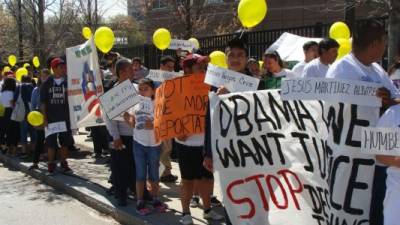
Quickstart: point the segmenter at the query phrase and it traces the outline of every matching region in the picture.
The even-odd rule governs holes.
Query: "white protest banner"
[[[135,87],[129,79],[114,87],[104,94],[99,97],[102,108],[104,112],[110,120],[112,120],[120,115],[141,101],[141,97],[139,96]]]
[[[170,45],[168,49],[174,50],[178,50],[179,49],[191,52],[196,48],[195,44],[193,42],[186,40],[172,39]]]
[[[59,122],[49,123],[45,129],[45,136],[46,138],[50,135],[58,133],[66,132],[67,130],[66,122],[64,121]]]
[[[147,78],[157,82],[164,82],[165,80],[169,80],[183,75],[184,74],[173,72],[164,71],[158,70],[150,70],[148,75],[145,77]]]
[[[297,78],[293,79],[284,79],[281,86],[281,95],[283,100],[321,100],[331,102],[341,102],[366,106],[379,107],[381,106],[381,99],[375,96],[376,90],[382,86],[378,84],[369,82],[339,79],[313,78],[309,78],[305,79],[301,78]]]
[[[256,78],[243,74],[233,71],[222,68],[208,63],[208,67],[204,83],[217,87],[223,86],[228,89],[231,93],[249,91],[257,91],[260,80]]]
[[[363,106],[347,105],[342,103],[328,104],[321,101],[282,101],[278,90],[228,94],[219,96],[210,94],[211,122],[211,136],[214,170],[219,173],[224,203],[233,225],[277,225],[300,224],[312,225],[331,224],[369,224],[369,213],[375,163],[373,157],[353,150],[361,147],[359,132],[363,126],[373,125],[378,118],[379,108],[370,108],[363,114]],[[328,144],[331,138],[332,144]]]
[[[361,135],[362,139],[361,152],[366,154],[381,155],[385,155],[400,156],[400,128],[379,128],[367,127],[362,129]]]
[[[67,48],[66,53],[67,61],[68,97],[71,128],[75,129],[83,127],[89,127],[103,125],[103,121],[98,97],[103,93],[103,89],[100,72],[98,61],[97,51],[92,38],[86,42],[84,44],[69,48]]]

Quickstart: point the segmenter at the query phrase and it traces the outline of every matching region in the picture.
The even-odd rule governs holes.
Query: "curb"
[[[67,194],[88,206],[94,209],[103,214],[110,216],[120,223],[125,225],[153,225],[147,221],[141,219],[118,208],[115,208],[93,197],[78,190],[73,187],[66,184],[52,177],[47,176],[43,173],[35,170],[28,170],[28,167],[22,164],[18,161],[10,158],[0,153],[0,161],[6,165],[6,166],[14,168],[54,188]]]

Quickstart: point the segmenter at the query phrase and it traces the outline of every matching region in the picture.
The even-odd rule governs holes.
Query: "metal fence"
[[[259,31],[245,32],[243,38],[247,42],[249,49],[249,56],[260,59],[266,49],[280,37],[282,33],[287,32],[306,37],[325,37],[329,36],[329,28],[331,24],[316,23],[315,25],[281,29]],[[166,50],[162,52],[153,45],[149,44],[132,47],[117,47],[112,50],[130,58],[137,57],[142,58],[146,67],[154,69],[159,68],[159,61],[162,55],[170,55],[174,56],[177,54],[172,50]],[[224,49],[228,41],[241,34],[242,33],[234,33],[230,34],[220,35],[201,38],[198,39],[200,43],[202,54],[208,54],[216,50],[224,51]],[[380,21],[386,25],[387,17],[375,18]],[[355,23],[361,23],[367,20],[359,20]]]

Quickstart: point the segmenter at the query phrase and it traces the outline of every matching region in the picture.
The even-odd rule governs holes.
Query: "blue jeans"
[[[161,146],[150,147],[152,146],[144,146],[134,140],[133,151],[135,160],[136,172],[136,181],[140,181],[145,182],[148,174],[148,180],[152,182],[159,182],[159,168],[160,162]]]
[[[35,143],[36,141],[36,130],[26,121],[28,120],[25,120],[20,123],[20,138],[21,136],[20,140],[21,144],[27,144],[28,142],[27,138],[29,133],[29,135],[31,139],[31,143]]]

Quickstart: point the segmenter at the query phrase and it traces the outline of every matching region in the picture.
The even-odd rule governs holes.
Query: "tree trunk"
[[[92,3],[91,5],[92,1],[93,0],[88,0],[87,3],[87,24],[91,29],[92,27]]]
[[[45,39],[45,33],[44,18],[44,14],[45,0],[38,0],[38,16],[39,14],[38,22],[39,20],[38,28],[39,32],[38,37],[39,46],[38,50],[38,56],[40,60],[40,62],[44,62],[46,61],[44,53]]]
[[[400,56],[399,48],[400,48],[399,44],[400,34],[400,1],[398,0],[389,0],[392,2],[390,3],[391,7],[389,13],[388,28],[389,26],[388,47],[388,51],[389,55],[388,60],[389,66],[393,63],[396,58]]]
[[[186,30],[184,39],[188,39],[191,38],[193,32],[192,31],[193,27],[191,13],[192,13],[191,9],[192,11],[191,1],[189,0],[187,2],[186,0],[185,11],[186,9],[185,21],[186,25],[185,30]]]
[[[22,18],[22,5],[21,0],[18,0],[18,10],[17,14],[18,20],[18,43],[19,59],[22,60],[24,56],[23,47],[23,35]]]
[[[346,4],[345,19],[346,24],[349,26],[350,30],[353,30],[355,26],[356,17],[355,6],[355,0],[346,0]]]

